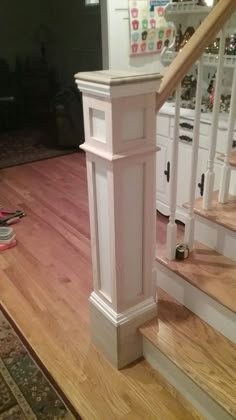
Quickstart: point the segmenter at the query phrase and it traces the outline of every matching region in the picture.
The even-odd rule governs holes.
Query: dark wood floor
[[[27,217],[15,226],[18,242],[17,248],[0,253],[0,300],[17,324],[40,358],[84,419],[181,419],[199,418],[178,393],[174,392],[160,376],[152,370],[144,360],[119,372],[110,365],[96,349],[91,342],[87,299],[92,290],[92,280],[85,159],[83,154],[72,155],[0,171],[0,203],[13,209],[22,208],[27,212]],[[165,227],[159,229],[159,237],[163,238]]]

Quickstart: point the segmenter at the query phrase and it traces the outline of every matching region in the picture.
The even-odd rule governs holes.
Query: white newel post
[[[90,73],[81,73],[76,76],[77,85],[83,93],[85,132],[86,140],[82,148],[86,151],[89,199],[94,290],[89,298],[90,304],[92,337],[95,344],[116,367],[120,368],[142,356],[142,341],[137,330],[140,325],[156,316],[157,306],[155,297],[154,272],[155,248],[155,170],[156,153],[155,126],[156,122],[155,103],[155,92],[160,85],[161,75],[143,75],[124,72],[103,71]]]

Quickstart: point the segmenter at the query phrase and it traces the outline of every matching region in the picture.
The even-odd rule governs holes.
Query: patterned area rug
[[[52,385],[40,368],[23,343],[15,326],[6,315],[0,306],[0,420],[72,420],[81,418],[75,411],[68,401],[65,403],[60,395],[57,384]]]
[[[73,146],[69,148],[60,148],[56,143],[55,138],[55,134],[51,134],[50,130],[42,128],[43,129],[31,128],[23,129],[5,133],[0,133],[0,169],[41,160],[47,159],[72,153],[79,151],[79,146]]]

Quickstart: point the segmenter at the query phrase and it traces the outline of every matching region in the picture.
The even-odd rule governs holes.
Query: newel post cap
[[[158,90],[162,79],[162,75],[158,73],[147,73],[128,71],[102,70],[104,71],[82,72],[75,75],[76,84],[81,91],[85,93],[91,93],[101,96],[118,97],[123,96],[136,95],[154,92]]]

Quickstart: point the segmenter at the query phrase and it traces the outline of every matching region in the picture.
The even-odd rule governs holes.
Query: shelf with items
[[[179,51],[180,48],[181,50],[194,33],[201,23],[203,19],[207,16],[212,8],[212,6],[207,6],[206,0],[192,0],[188,1],[171,1],[166,5],[165,10],[165,19],[172,22],[176,29],[176,34],[175,51]]]
[[[202,104],[201,113],[212,113],[214,100],[216,77],[219,66],[219,55],[221,50],[223,64],[223,70],[221,90],[220,112],[229,113],[232,90],[232,84],[233,72],[236,67],[236,13],[231,17],[223,31],[220,31],[216,38],[206,49],[201,61],[203,66],[202,73]],[[177,1],[171,1],[166,7],[165,15],[167,20],[171,20],[175,26],[176,32],[175,44],[170,48],[166,48],[162,51],[161,58],[163,66],[167,66],[171,64],[177,55],[182,53],[181,52],[201,23],[209,13],[213,6],[205,6],[210,2],[201,0],[187,1]],[[181,84],[181,108],[185,108],[189,110],[194,110],[196,103],[196,82],[200,61],[199,59],[191,68]],[[225,44],[222,52],[221,39]],[[174,98],[169,98],[174,103]]]
[[[204,66],[212,66],[217,67],[218,63],[218,55],[214,54],[204,54],[203,57],[203,62]],[[225,55],[224,58],[224,67],[227,68],[235,68],[236,62],[236,55]]]
[[[213,67],[217,67],[218,63],[218,55],[216,54],[207,54],[207,53],[203,55],[203,65],[206,66]],[[163,55],[162,60],[163,64],[166,65],[170,64],[174,59],[177,56],[178,52],[169,50],[169,51],[166,50]],[[225,55],[224,58],[224,67],[227,68],[235,68],[236,64],[236,55]]]
[[[179,14],[183,15],[184,14],[207,14],[211,11],[211,7],[206,5],[202,2],[198,0],[193,0],[191,1],[171,2],[167,5],[166,9],[165,14],[166,17],[170,17],[171,15],[175,15]]]
[[[176,56],[176,52],[181,51],[204,19],[211,10],[213,6],[209,6],[208,0],[191,0],[187,1],[177,0],[172,0],[167,5],[165,9],[165,17],[167,21],[171,20],[176,29],[176,35],[174,48],[168,48],[164,50],[162,55],[163,65],[167,65],[171,63]],[[224,29],[225,45],[224,67],[229,68],[234,68],[236,63],[235,56],[236,58],[236,12],[231,17]],[[204,66],[214,67],[218,65],[218,57],[220,45],[220,41],[222,34],[221,30],[216,38],[209,46],[206,50],[204,56]],[[202,15],[197,16],[200,11]],[[212,4],[216,2],[212,0]]]
[[[161,59],[162,60],[162,64],[165,66],[166,66],[172,63],[172,62],[175,58],[177,56],[178,52],[166,49],[166,50],[163,51]]]

